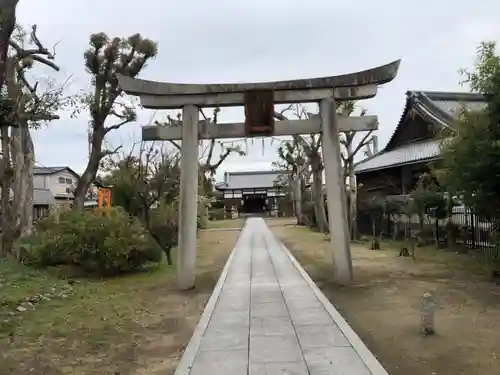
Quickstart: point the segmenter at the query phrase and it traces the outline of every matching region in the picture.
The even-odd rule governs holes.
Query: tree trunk
[[[26,200],[26,191],[27,189],[25,167],[25,156],[23,147],[24,143],[24,136],[26,132],[21,126],[17,128],[12,128],[11,133],[11,150],[14,169],[13,195],[11,201],[11,224],[19,227],[20,232],[22,232],[22,216],[23,210]]]
[[[301,176],[297,176],[297,180],[296,178],[294,189],[295,188],[294,200],[295,204],[295,212],[297,219],[297,225],[305,225],[305,223],[302,204],[302,178]]]
[[[389,216],[389,220],[391,220],[393,224],[393,228],[392,239],[394,241],[396,241],[399,231],[399,224],[401,217],[400,215],[396,215],[395,218],[393,215],[392,219],[390,215]]]
[[[355,178],[353,164],[349,169],[349,198],[350,196],[349,203],[349,210],[350,228],[350,232],[351,240],[357,239],[358,232],[357,229],[357,188]]]
[[[27,235],[31,234],[33,225],[33,203],[34,185],[33,176],[35,161],[34,146],[29,128],[27,127],[22,129],[23,135],[23,145],[24,169],[23,178],[25,179],[24,186],[26,187],[24,199],[24,203],[21,208],[21,235]]]
[[[85,170],[78,181],[75,191],[74,209],[81,211],[84,211],[84,205],[88,191],[92,182],[94,181],[97,173],[102,156],[102,147],[104,136],[99,129],[99,131],[94,131],[92,138],[91,152],[89,158],[89,162]],[[98,126],[93,128],[99,128]]]
[[[4,85],[6,78],[7,63],[9,44],[10,39],[13,32],[15,28],[16,20],[16,10],[17,4],[19,0],[0,0],[0,92]]]
[[[2,247],[0,250],[0,255],[4,255],[10,253],[12,249],[11,230],[12,228],[10,220],[10,195],[13,176],[11,165],[9,146],[9,129],[8,124],[3,123],[5,119],[2,114],[1,123],[2,121],[0,132],[3,153],[0,168],[0,180],[2,188],[1,198],[2,208],[2,216],[1,220],[3,233],[2,234]],[[16,7],[19,0],[0,0],[0,91],[3,92],[4,85],[6,81],[7,72],[9,41],[15,27],[16,19]]]
[[[8,144],[3,143],[4,159],[9,165],[12,160],[12,174],[13,178],[9,181],[5,178],[5,193],[3,205],[4,209],[2,220],[3,227],[2,240],[2,247],[4,254],[12,254],[13,243],[18,239],[22,231],[22,223],[23,225],[22,215],[26,201],[27,192],[23,145],[24,143],[23,136],[26,130],[21,128],[23,125],[19,124],[19,127],[13,127],[11,130],[10,140],[6,142]]]
[[[1,219],[2,223],[2,246],[0,250],[3,255],[10,253],[12,244],[9,238],[11,229],[10,216],[10,203],[11,189],[13,178],[13,170],[11,165],[10,148],[9,142],[10,136],[9,131],[9,127],[3,125],[0,129],[2,149],[1,178],[2,190],[1,194],[2,208],[2,215]]]
[[[312,186],[313,190],[314,210],[316,218],[317,225],[317,229],[321,232],[328,233],[328,223],[326,217],[325,204],[323,190],[322,177],[322,173],[321,169],[313,171],[313,182]]]

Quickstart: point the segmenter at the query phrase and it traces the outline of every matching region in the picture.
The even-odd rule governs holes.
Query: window
[[[63,177],[59,177],[58,180],[59,183],[64,184],[65,182],[65,178]]]
[[[66,184],[72,184],[73,180],[72,182],[72,179],[68,179],[68,178],[65,180]]]

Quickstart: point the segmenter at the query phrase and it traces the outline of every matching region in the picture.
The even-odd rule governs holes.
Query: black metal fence
[[[449,237],[454,236],[453,241],[458,249],[475,251],[479,260],[486,260],[498,258],[500,255],[500,249],[497,249],[495,236],[498,232],[500,228],[500,220],[488,218],[484,216],[476,214],[471,209],[463,207],[454,207],[452,215],[450,219],[436,219],[429,215],[425,215],[423,226],[415,215],[412,219],[405,215],[386,215],[382,217],[379,216],[377,222],[373,223],[372,217],[369,212],[362,211],[358,212],[357,224],[359,233],[366,235],[372,235],[375,227],[375,235],[387,238],[401,239],[405,238],[408,230],[419,232],[421,237],[434,239],[435,243],[445,245],[450,244]],[[450,220],[452,226],[448,225]]]
[[[498,235],[500,220],[489,218],[485,216],[476,214],[470,209],[462,207],[454,207],[451,222],[456,225],[458,235],[456,239],[457,243],[468,249],[477,250],[478,257],[486,259],[491,259],[498,256],[498,251],[495,236]],[[447,223],[443,220],[439,220],[439,229]],[[441,231],[440,236],[447,235]]]

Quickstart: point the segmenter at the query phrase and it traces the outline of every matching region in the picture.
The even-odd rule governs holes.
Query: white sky
[[[500,40],[500,2],[491,0],[450,0],[409,2],[393,0],[301,0],[211,0],[162,0],[122,1],[90,0],[75,1],[63,0],[19,0],[18,21],[27,28],[36,22],[41,40],[49,46],[58,42],[56,60],[62,69],[52,77],[62,82],[72,75],[70,89],[74,92],[89,88],[89,77],[84,71],[83,56],[91,33],[103,31],[112,36],[125,37],[138,32],[159,43],[159,56],[141,73],[143,78],[165,81],[192,83],[294,79],[340,74],[366,69],[402,58],[401,68],[396,80],[380,89],[376,98],[363,102],[362,106],[380,117],[379,146],[384,147],[402,114],[406,90],[460,91],[458,69],[472,66],[477,45],[483,40]],[[34,134],[37,161],[42,165],[67,165],[82,173],[87,161],[87,114],[73,120],[67,116]],[[231,155],[217,173],[218,180],[227,171],[269,169],[276,158],[276,141],[267,140],[263,149],[261,139],[247,142],[247,157]],[[109,136],[110,143],[115,146],[122,144],[127,147],[140,138],[140,126],[148,122],[154,113],[149,110],[141,110],[138,123],[130,124]],[[239,108],[223,109],[220,117],[222,121],[243,121],[243,110]]]

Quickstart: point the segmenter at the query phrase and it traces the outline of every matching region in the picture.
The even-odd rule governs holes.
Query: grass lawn
[[[394,244],[382,243],[382,250],[371,251],[368,244],[352,244],[355,279],[352,285],[345,287],[336,286],[332,280],[332,259],[329,249],[329,242],[324,234],[313,233],[308,228],[290,227],[272,227],[274,232],[285,244],[300,262],[326,295],[349,322],[365,343],[381,361],[391,375],[491,375],[500,373],[500,287],[489,281],[484,268],[475,264],[473,256],[460,255],[428,248],[416,248],[416,263],[410,258],[397,257],[399,247]],[[433,294],[437,304],[436,321],[437,334],[425,338],[419,333],[421,296],[428,291]]]
[[[172,374],[182,351],[188,342],[228,256],[234,245],[239,233],[235,231],[209,231],[200,233],[196,289],[188,292],[177,292],[175,282],[175,268],[164,265],[133,275],[104,280],[87,280],[65,281],[48,272],[39,272],[5,261],[0,264],[0,374],[18,375],[29,373],[35,375],[57,375],[61,374],[82,375],[165,375]],[[27,311],[16,311],[19,304]],[[31,300],[32,308],[26,299]]]

